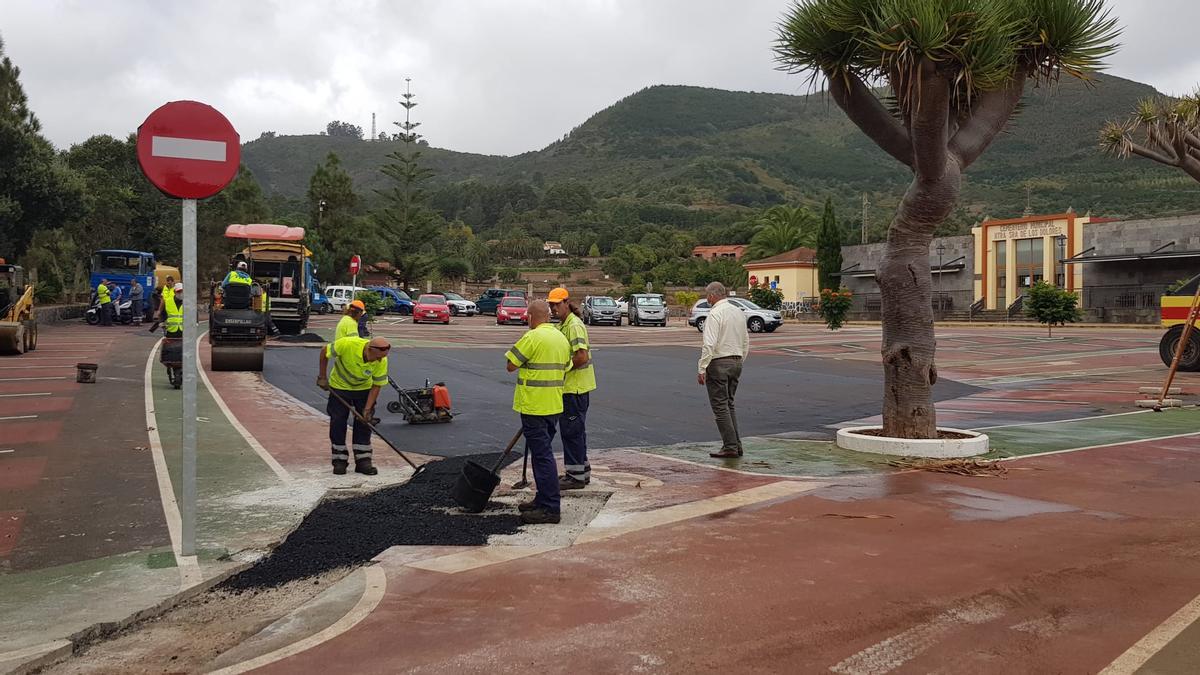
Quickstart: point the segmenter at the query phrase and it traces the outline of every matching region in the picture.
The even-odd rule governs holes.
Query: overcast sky
[[[61,148],[98,133],[127,135],[160,103],[189,98],[212,104],[228,116],[245,141],[267,130],[283,134],[317,133],[333,118],[351,122],[370,132],[371,112],[377,113],[379,130],[391,133],[403,110],[396,103],[409,76],[419,104],[413,116],[432,145],[463,151],[507,155],[539,149],[622,97],[653,84],[687,84],[739,90],[805,93],[803,79],[775,72],[770,49],[775,22],[788,4],[781,0],[353,0],[192,0],[0,0],[0,33],[47,136]],[[1195,0],[1108,0],[1125,28],[1122,50],[1112,59],[1110,73],[1151,84],[1167,93],[1187,93],[1200,81],[1200,50],[1195,49],[1195,27],[1200,24],[1200,3]]]

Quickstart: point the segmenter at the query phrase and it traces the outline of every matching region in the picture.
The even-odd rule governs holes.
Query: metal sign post
[[[197,283],[197,201],[193,199],[182,199],[182,272],[184,288],[183,324],[182,443],[181,494],[181,554],[185,556],[195,555],[195,528],[197,503],[196,484],[197,407],[196,387],[197,383],[197,344],[198,340]]]
[[[352,274],[351,299],[353,300],[356,295],[357,283],[357,277],[361,263],[361,258],[357,255],[352,255],[350,262],[350,270]]]

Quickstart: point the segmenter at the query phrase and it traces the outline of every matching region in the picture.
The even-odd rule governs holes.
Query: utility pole
[[[862,196],[862,207],[861,244],[868,244],[868,220],[867,216],[868,208],[868,195],[864,192]]]
[[[369,140],[373,142],[377,140],[376,125],[376,115],[373,111],[372,116],[371,131],[371,135]]]

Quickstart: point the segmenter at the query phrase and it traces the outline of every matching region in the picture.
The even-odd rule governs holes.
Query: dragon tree
[[[1134,155],[1180,169],[1195,180],[1200,182],[1200,90],[1180,99],[1156,98],[1141,100],[1126,122],[1108,122],[1100,132],[1101,147],[1123,159]]]
[[[929,257],[929,247],[936,227],[950,214],[959,197],[964,171],[982,155],[1016,113],[1026,85],[1053,85],[1063,74],[1085,80],[1103,68],[1105,59],[1116,49],[1117,25],[1101,0],[798,0],[778,24],[775,55],[782,71],[809,76],[812,86],[825,81],[827,93],[857,127],[892,158],[911,170],[912,180],[889,227],[886,250],[875,274],[882,297],[884,390],[883,434],[903,438],[937,438],[932,386],[937,381]]]

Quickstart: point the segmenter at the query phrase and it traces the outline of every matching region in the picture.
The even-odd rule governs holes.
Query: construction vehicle
[[[234,224],[227,227],[225,237],[248,240],[246,248],[233,257],[233,265],[245,260],[250,276],[256,280],[255,287],[242,284],[229,284],[223,290],[218,284],[212,288],[209,334],[211,366],[214,371],[262,371],[267,334],[267,313],[263,311],[264,293],[268,300],[272,319],[279,322],[279,327],[293,333],[300,333],[308,323],[309,297],[303,256],[310,254],[301,243],[305,229],[271,224]],[[262,288],[263,294],[254,294],[254,287]]]
[[[33,315],[34,303],[33,285],[25,285],[24,270],[20,266],[8,264],[0,257],[0,354],[17,355],[36,349],[38,332],[36,320]]]
[[[115,283],[120,288],[122,299],[129,299],[132,281],[136,278],[143,287],[143,319],[150,320],[155,310],[153,296],[154,290],[164,284],[167,276],[172,276],[177,282],[181,280],[180,270],[176,267],[165,265],[156,260],[155,254],[148,252],[114,249],[102,249],[94,252],[92,256],[89,289],[93,293],[101,280],[106,279]]]
[[[1200,291],[1200,275],[1197,275],[1176,289],[1163,295],[1160,300],[1161,318],[1162,326],[1167,329],[1160,341],[1159,350],[1160,358],[1166,366],[1170,367],[1179,348],[1179,344],[1184,335],[1189,313],[1193,311],[1196,297]],[[1200,317],[1192,315],[1192,323],[1195,328],[1191,331],[1180,357],[1178,370],[1188,372],[1200,371],[1200,331],[1195,329],[1200,327]]]

